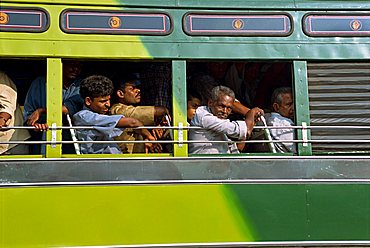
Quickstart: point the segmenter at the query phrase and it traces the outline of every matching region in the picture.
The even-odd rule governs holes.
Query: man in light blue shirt
[[[294,125],[294,111],[292,91],[291,87],[282,87],[277,89],[273,92],[271,100],[273,111],[268,119],[267,117],[267,123],[269,126],[280,127],[287,127],[286,129],[271,129],[270,131],[271,135],[274,140],[293,140],[295,135],[294,134],[294,129],[288,127]],[[275,147],[278,152],[285,153],[296,153],[296,145],[291,142],[283,142],[279,143],[274,143]]]
[[[113,141],[113,138],[120,135],[124,131],[121,129],[116,127],[121,118],[123,118],[123,115],[112,115],[112,116],[96,113],[92,111],[88,108],[84,107],[85,108],[73,116],[75,126],[93,126],[95,129],[77,130],[77,136],[79,140],[88,141]],[[122,153],[117,143],[106,143],[102,144],[96,143],[86,143],[80,145],[82,155],[83,154],[92,154],[96,153],[101,154],[120,154]]]
[[[113,138],[120,135],[124,131],[120,128],[126,127],[133,128],[143,126],[143,123],[134,118],[126,117],[122,115],[107,115],[110,105],[110,98],[114,88],[111,80],[106,77],[98,75],[94,75],[83,80],[80,86],[80,94],[84,101],[84,109],[80,111],[73,116],[75,126],[84,126],[93,127],[93,129],[76,129],[78,139],[82,141],[92,141],[92,143],[82,143],[80,146],[82,154],[120,154],[122,153],[117,143],[93,143],[93,141],[113,141]],[[147,129],[139,129],[135,131],[140,133],[144,138],[151,141],[155,141],[155,139]],[[156,145],[147,143],[145,148],[155,150]]]

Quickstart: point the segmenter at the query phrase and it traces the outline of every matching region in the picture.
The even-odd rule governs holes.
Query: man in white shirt
[[[189,143],[189,152],[199,154],[211,154],[234,153],[233,150],[238,152],[235,145],[231,146],[226,142],[220,143],[216,143],[211,141],[230,141],[230,138],[241,140],[245,140],[250,135],[258,117],[263,114],[262,110],[258,108],[251,109],[245,116],[245,121],[230,121],[228,117],[232,111],[232,107],[235,101],[235,95],[233,91],[227,87],[221,86],[217,86],[212,89],[211,96],[208,102],[208,106],[202,106],[197,108],[195,115],[191,121],[191,125],[201,127],[204,129],[190,129],[189,134],[189,139],[196,141],[205,141],[201,143]]]
[[[16,86],[13,82],[4,72],[0,71],[0,128],[3,128],[17,126],[23,126],[23,121],[22,114],[19,106],[17,102],[17,90]],[[21,141],[26,140],[31,137],[27,129],[9,129],[7,130],[0,130],[0,142],[18,141],[21,143]],[[23,144],[0,144],[0,155],[15,155],[28,154],[29,150],[27,145]]]
[[[286,126],[284,127],[294,126],[294,106],[293,102],[292,89],[289,87],[282,87],[278,88],[273,92],[271,100],[273,111],[267,121],[268,126],[280,127]],[[294,129],[290,128],[285,129],[271,129],[270,131],[271,135],[274,140],[293,140],[295,135],[294,134]],[[289,142],[283,142],[281,143],[274,143],[275,147],[278,152],[285,153],[296,153],[296,147],[295,143]]]

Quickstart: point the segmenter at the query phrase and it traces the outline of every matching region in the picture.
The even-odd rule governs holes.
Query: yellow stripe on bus
[[[96,245],[111,245],[202,242],[227,242],[252,241],[252,237],[241,226],[240,219],[236,219],[235,208],[231,207],[222,185],[142,185],[138,186],[95,186],[12,188],[6,188],[0,189],[1,199],[1,239],[0,244],[4,247],[42,247]]]

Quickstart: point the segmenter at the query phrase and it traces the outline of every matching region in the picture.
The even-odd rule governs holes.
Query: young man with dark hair
[[[137,119],[145,125],[150,126],[158,125],[162,119],[168,112],[167,108],[162,106],[139,106],[141,99],[141,91],[140,89],[141,83],[138,78],[132,75],[126,77],[126,79],[120,81],[115,92],[118,103],[114,104],[110,109],[110,113],[114,115],[119,114]],[[120,143],[120,147],[123,153],[141,153],[146,152],[142,143]],[[116,140],[128,140],[132,141],[137,140],[142,140],[143,138],[141,135],[127,128]],[[157,152],[161,152],[158,149]]]
[[[94,75],[86,78],[80,85],[80,94],[84,101],[84,109],[73,116],[75,126],[91,126],[95,129],[77,130],[77,135],[80,140],[87,141],[113,141],[113,138],[122,134],[123,130],[121,128],[125,127],[132,128],[143,126],[142,122],[134,118],[129,117],[125,117],[122,115],[107,115],[110,107],[110,98],[114,88],[111,80],[106,77],[98,75]],[[122,153],[119,147],[116,143],[108,143],[104,144],[94,143],[85,143],[81,145],[81,153],[114,154],[120,154]],[[154,141],[156,139],[145,129],[135,130],[148,140]],[[156,145],[147,144],[147,148],[152,148]]]
[[[189,124],[195,115],[196,111],[199,106],[201,106],[201,96],[195,91],[188,89],[187,96],[187,120]]]

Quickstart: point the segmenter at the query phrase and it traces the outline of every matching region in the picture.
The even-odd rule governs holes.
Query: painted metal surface
[[[294,93],[295,99],[294,97],[295,105],[294,103],[296,113],[298,113],[295,118],[296,123],[304,124],[309,126],[310,124],[309,101],[308,97],[307,76],[307,63],[304,61],[294,61],[294,67],[293,65],[294,75]],[[311,144],[307,144],[299,143],[298,146],[299,155],[311,155],[312,151]],[[303,134],[304,130],[300,129],[301,130],[297,130],[297,139],[303,139]],[[308,139],[310,137],[309,132],[311,132],[306,130]]]
[[[176,243],[283,241],[370,240],[369,224],[370,220],[368,208],[370,184],[333,184],[325,185],[287,184],[189,184],[183,185],[88,186],[31,187],[1,188],[1,244],[5,247],[56,247],[93,245],[157,244]]]
[[[283,241],[370,241],[370,173],[368,156],[360,157],[247,157],[176,158],[106,159],[38,159],[34,157],[21,159],[0,159],[0,247],[44,247],[160,244]],[[307,37],[301,27],[302,18],[310,10],[334,13],[339,10],[344,13],[360,12],[367,15],[370,10],[369,1],[273,1],[237,1],[183,0],[105,1],[87,0],[77,0],[67,5],[61,0],[40,2],[37,6],[47,10],[52,21],[48,30],[41,34],[0,32],[0,57],[5,58],[28,58],[37,57],[48,58],[48,81],[56,80],[47,93],[58,98],[48,100],[48,111],[59,114],[50,115],[49,123],[60,123],[61,58],[95,59],[165,59],[172,60],[175,81],[173,106],[175,111],[174,122],[185,122],[185,72],[187,59],[264,60],[294,60],[296,92],[300,97],[296,100],[300,107],[300,121],[308,121],[307,104],[306,60],[367,60],[370,56],[370,37],[331,38],[327,37]],[[173,32],[167,37],[88,34],[66,34],[61,31],[58,21],[61,13],[72,5],[76,8],[94,10],[100,9],[142,11],[159,10],[169,14],[174,22]],[[282,9],[292,16],[293,32],[289,37],[190,37],[182,31],[182,18],[186,13],[199,11],[211,14],[243,12],[252,13],[264,11],[274,14]],[[16,2],[2,1],[2,6],[31,7],[36,4],[30,0],[20,0]],[[60,157],[60,146],[55,150],[48,150],[48,157]],[[176,156],[186,156],[186,148],[176,147]],[[309,154],[309,150],[301,150],[300,155]]]
[[[272,5],[270,0],[236,0],[231,2],[223,0],[141,0],[140,2],[133,0],[104,0],[104,5],[109,6],[142,7],[153,7],[157,8],[162,7],[169,7],[190,8],[199,9],[222,8],[226,6],[231,9],[242,9],[246,6],[251,9],[273,9],[277,8],[296,9],[316,9],[323,10],[334,9],[332,10],[343,9],[362,10],[370,8],[367,0],[356,1],[334,0],[322,0],[318,1],[308,0],[274,0]],[[94,0],[75,0],[70,4],[81,5],[102,5],[102,1]],[[56,4],[64,4],[66,0],[53,0],[52,2]],[[35,3],[31,0],[17,0],[17,2],[24,3]],[[41,1],[39,2],[50,3],[50,1]]]
[[[165,37],[121,35],[68,34],[62,32],[59,26],[59,16],[66,9],[72,5],[58,5],[38,4],[38,6],[48,11],[51,20],[58,20],[51,22],[49,30],[41,34],[2,33],[1,41],[3,45],[0,50],[0,56],[18,56],[22,57],[45,56],[69,57],[130,59],[141,58],[162,58],[204,59],[208,58],[221,59],[341,59],[363,59],[369,56],[370,37],[309,37],[302,31],[302,20],[308,10],[291,10],[285,6],[283,10],[292,17],[293,25],[293,33],[289,36],[284,38],[278,37],[208,37],[204,36],[198,37],[187,36],[182,29],[182,19],[192,8],[185,9],[181,8],[155,8],[134,6],[123,8],[128,11],[156,12],[160,11],[168,14],[174,21],[174,30],[169,36]],[[220,13],[238,14],[230,8],[228,3],[226,8],[202,9],[201,13],[215,14]],[[252,10],[244,3],[243,13],[251,14],[265,12],[271,14],[280,13],[282,9],[278,9],[278,5],[274,5],[275,10]],[[94,10],[122,10],[122,7],[108,7],[103,8],[92,4],[91,6],[75,5],[77,9]],[[34,7],[33,3],[21,4],[3,3],[4,7]],[[340,13],[349,15],[355,13],[354,9],[347,9],[342,6]],[[367,5],[360,2],[356,4],[362,7],[361,13],[365,14],[369,12]],[[325,10],[326,15],[339,12],[334,10],[330,11]],[[26,39],[29,46],[23,46]],[[218,6],[216,1],[213,6]]]
[[[177,99],[173,103],[173,111],[174,109],[173,122],[178,124],[180,126],[187,126],[186,103],[187,105],[186,98],[186,61],[180,60],[173,60],[172,63],[172,77],[173,81],[172,88],[172,93],[173,99]],[[187,145],[183,144],[175,144],[174,147],[174,156],[187,156]],[[187,135],[187,131],[181,130],[174,130],[174,140],[186,140]]]
[[[53,96],[51,97],[47,97],[47,104],[48,108],[47,118],[47,122],[50,126],[55,125],[62,125],[62,115],[61,111],[56,111],[62,109],[62,91],[57,89],[63,89],[62,78],[62,63],[61,59],[48,58],[47,61],[47,82],[53,82],[52,87],[46,87],[46,92],[47,96]],[[47,145],[46,148],[46,157],[60,157],[62,153],[62,145]],[[55,132],[55,140],[62,140],[62,130],[55,130],[51,132],[47,132],[47,140],[51,140],[54,132]]]
[[[308,82],[310,101],[310,105],[311,125],[317,125],[329,124],[350,125],[356,122],[356,125],[364,126],[370,123],[370,63],[336,63],[308,63]],[[350,138],[357,139],[358,143],[348,144],[319,143],[313,144],[313,150],[316,154],[321,152],[363,152],[370,151],[370,144],[361,143],[361,139],[370,140],[370,134],[369,130],[353,129],[332,130],[328,129],[313,129],[312,134],[314,139],[329,140]]]
[[[206,182],[210,180],[219,180],[222,184],[232,180],[254,180],[280,180],[284,179],[299,180],[327,179],[336,180],[349,180],[370,179],[370,160],[368,156],[340,157],[293,157],[277,157],[247,156],[243,158],[234,157],[192,158],[159,158],[103,159],[53,159],[13,160],[2,160],[0,166],[0,180],[1,184],[14,183],[66,182],[88,182],[101,181],[106,182],[139,181],[168,181],[177,180],[179,184],[184,180],[202,180]]]

